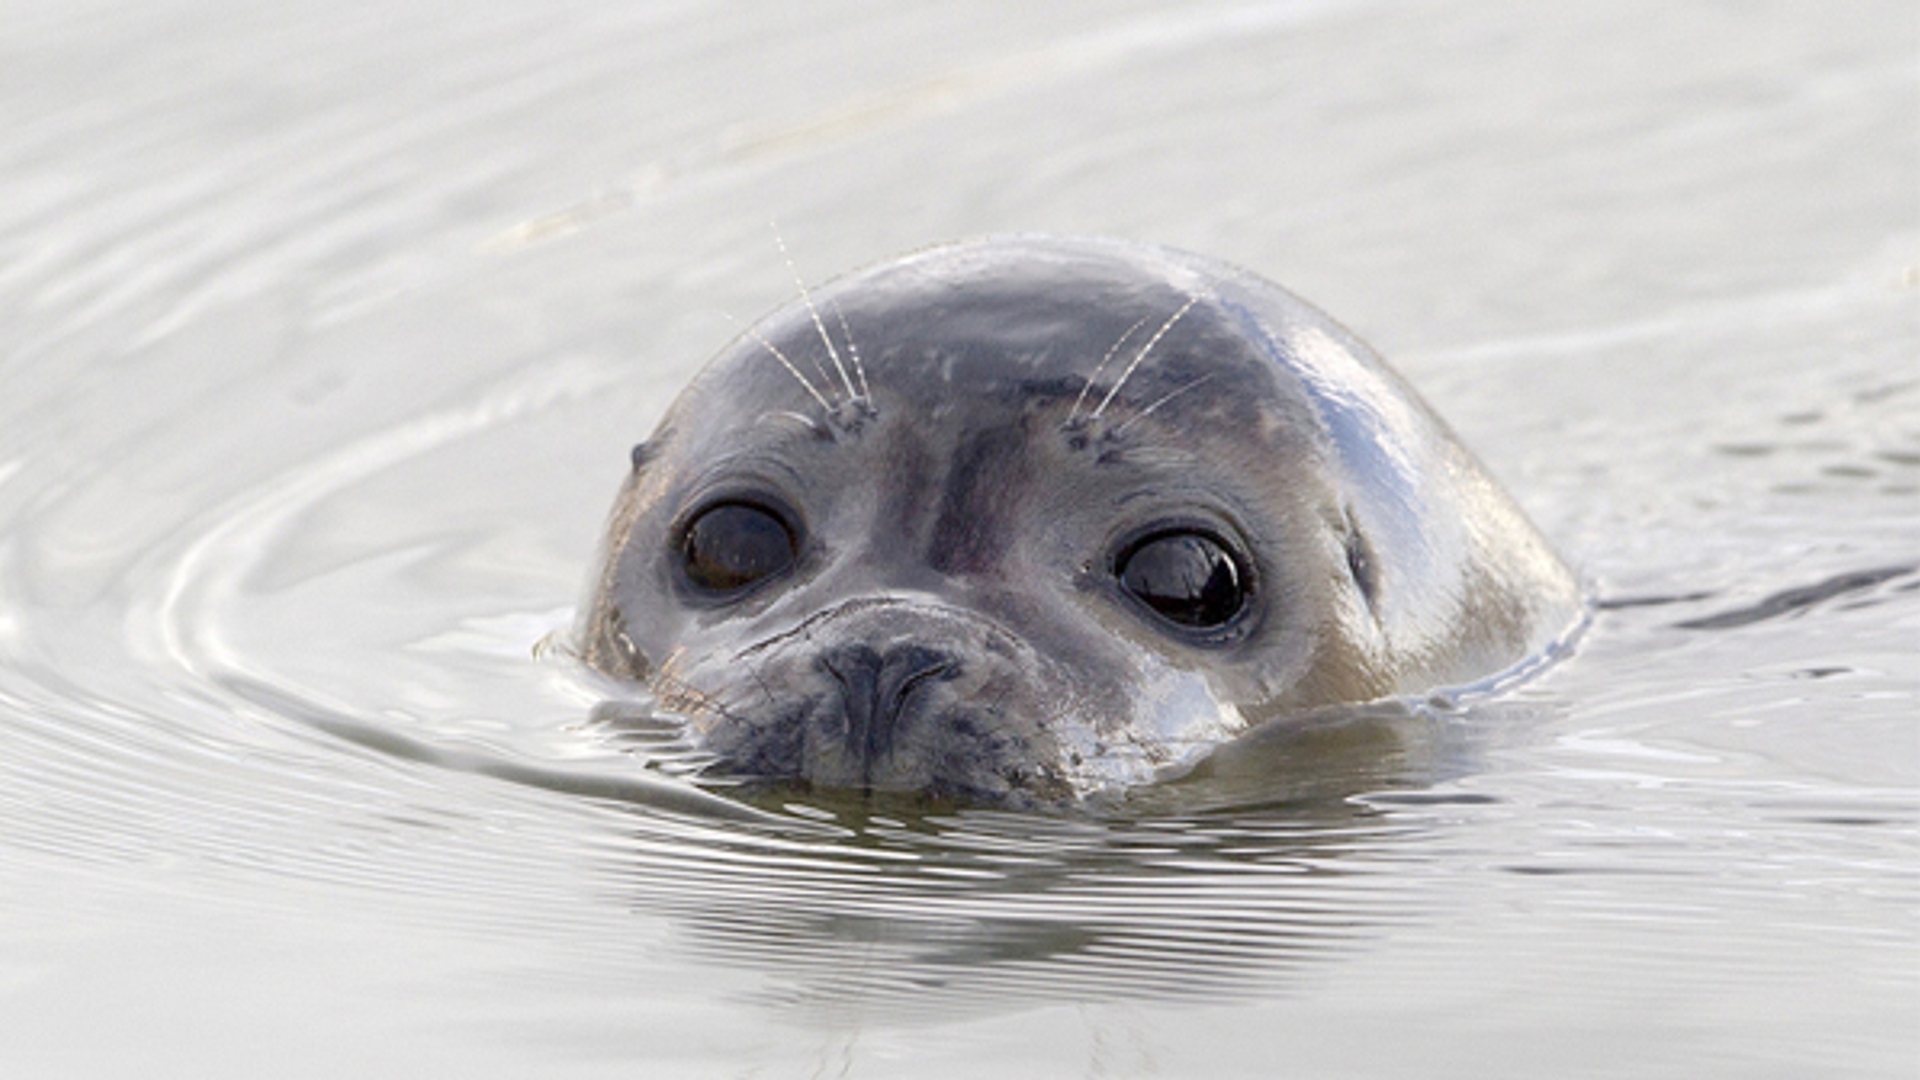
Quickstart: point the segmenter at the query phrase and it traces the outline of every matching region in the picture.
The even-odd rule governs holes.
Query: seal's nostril
[[[892,647],[882,652],[859,642],[827,650],[821,655],[819,663],[841,686],[847,750],[869,763],[890,751],[895,729],[913,692],[927,681],[957,678],[961,665],[950,653],[911,644]]]
[[[864,644],[857,643],[825,650],[820,657],[820,663],[849,693],[858,688],[870,688],[877,678],[882,664],[882,658],[876,650]]]

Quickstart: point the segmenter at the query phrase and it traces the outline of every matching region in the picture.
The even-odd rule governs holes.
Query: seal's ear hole
[[[640,442],[633,447],[630,454],[630,460],[633,471],[638,472],[653,457],[653,450],[647,442]]]
[[[1209,631],[1231,622],[1247,605],[1246,577],[1230,548],[1216,537],[1200,531],[1172,530],[1148,535],[1125,549],[1115,561],[1114,573],[1122,588],[1161,618],[1185,628]]]
[[[704,508],[692,517],[682,532],[679,548],[680,562],[687,581],[699,591],[717,596],[738,593],[789,568],[797,559],[798,539],[783,515],[768,507],[749,502],[720,502]]]
[[[1349,531],[1346,538],[1346,556],[1350,575],[1370,608],[1376,603],[1378,586],[1377,565],[1369,543],[1363,535],[1349,523]]]

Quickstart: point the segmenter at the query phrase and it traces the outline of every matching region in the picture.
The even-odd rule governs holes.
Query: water
[[[0,53],[0,727],[0,1062],[8,1076],[170,1075],[1123,1076],[1893,1076],[1920,1073],[1920,571],[1920,29],[1910,6],[1300,2],[1271,5],[556,5],[453,16],[435,4],[8,6]],[[1458,712],[1380,712],[1220,762],[1211,775],[1097,815],[915,814],[842,805],[752,807],[647,771],[593,711],[608,689],[536,643],[569,623],[626,453],[701,359],[793,290],[769,221],[813,279],[946,237],[1019,229],[1111,234],[1178,245],[1257,268],[1334,312],[1398,363],[1577,564],[1601,603],[1575,657],[1503,698]]]

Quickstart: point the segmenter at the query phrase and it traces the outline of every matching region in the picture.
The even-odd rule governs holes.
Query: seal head
[[[1019,804],[1057,801],[1174,772],[1252,725],[1312,709],[1483,681],[1544,652],[1579,614],[1574,579],[1510,500],[1424,404],[1362,342],[1291,294],[1244,271],[1191,255],[1121,242],[1020,236],[935,248],[836,281],[761,321],[699,374],[640,447],[614,510],[581,634],[586,661],[609,674],[644,682],[726,775]]]

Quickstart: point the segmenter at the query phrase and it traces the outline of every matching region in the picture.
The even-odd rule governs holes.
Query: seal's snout
[[[912,792],[940,798],[1018,802],[1056,801],[1073,794],[1056,770],[1046,693],[1064,683],[1049,661],[1013,632],[975,612],[928,598],[887,597],[849,599],[714,666],[676,673],[708,689],[701,700],[716,707],[695,713],[706,748],[715,753],[714,774],[752,781],[798,781],[818,787],[865,792]]]
[[[837,718],[845,727],[838,734],[850,756],[870,762],[891,753],[895,735],[917,691],[932,681],[949,681],[960,676],[960,662],[949,653],[914,644],[893,645],[882,651],[864,643],[851,643],[826,650],[819,658],[820,667],[838,685],[841,705],[836,718],[830,712],[825,721],[830,727]]]

